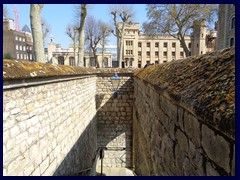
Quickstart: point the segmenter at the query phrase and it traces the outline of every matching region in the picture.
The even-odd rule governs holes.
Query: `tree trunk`
[[[37,62],[40,62],[45,63],[44,50],[43,34],[42,31],[41,15],[41,11],[43,7],[43,5],[41,4],[31,4],[30,7],[30,14],[31,28],[33,36],[34,51],[35,57]]]
[[[105,39],[103,39],[102,52],[102,69],[104,66],[104,57],[105,55],[104,54],[105,50],[104,52],[105,46]]]
[[[99,62],[96,54],[96,49],[93,49],[93,53],[96,64],[96,68],[97,68],[101,67],[99,66]]]
[[[74,40],[74,48],[73,46],[74,50],[74,66],[78,65],[77,64],[76,53],[76,42]]]
[[[185,53],[186,57],[189,57],[190,56],[190,52],[186,44],[185,39],[183,35],[180,35],[180,39],[178,40],[180,40],[180,44],[181,44]]]
[[[123,68],[122,66],[122,62],[123,58],[122,60],[123,56],[123,37],[122,36],[118,39],[120,39],[119,44],[119,68]]]
[[[81,66],[83,66],[84,55],[84,51],[85,37],[85,32],[84,34],[85,26],[85,21],[87,14],[87,9],[86,4],[81,4],[81,13],[80,22],[79,35],[79,39],[78,56],[78,64],[76,65]]]

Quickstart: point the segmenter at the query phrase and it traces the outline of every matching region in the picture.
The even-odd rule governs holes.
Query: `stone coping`
[[[3,79],[4,81],[9,80],[15,80],[30,79],[56,77],[77,76],[94,75],[103,76],[113,76],[114,72],[118,72],[118,74],[122,76],[129,75],[133,74],[137,69],[131,68],[126,68],[122,69],[116,68],[106,68],[104,69],[88,68],[76,66],[58,65],[54,65],[45,63],[22,61],[4,59],[3,62]]]
[[[231,47],[226,49],[209,53],[199,56],[195,56],[158,65],[150,66],[140,71],[135,72],[135,76],[145,82],[152,84],[156,90],[166,94],[195,113],[201,117],[203,121],[217,128],[221,131],[235,138],[235,47]]]

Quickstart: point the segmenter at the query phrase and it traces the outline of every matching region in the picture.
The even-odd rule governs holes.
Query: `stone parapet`
[[[135,171],[137,175],[152,175],[171,176],[175,175],[218,176],[235,175],[235,71],[235,48],[231,48],[219,51],[201,56],[192,57],[182,60],[155,66],[151,66],[135,74],[134,81],[134,96],[135,98],[133,115],[133,162]]]

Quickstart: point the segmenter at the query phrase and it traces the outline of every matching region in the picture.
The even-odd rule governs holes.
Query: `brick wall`
[[[117,74],[121,77],[120,86],[117,99],[113,97],[113,91],[110,78],[113,76],[113,72],[109,74],[104,74],[98,75],[97,82],[97,92],[96,97],[97,109],[97,113],[98,121],[97,119],[98,141],[98,147],[102,148],[106,147],[107,148],[104,152],[103,167],[132,167],[132,160],[131,162],[132,155],[132,115],[133,93],[133,79],[132,74],[125,75]],[[98,166],[100,166],[100,162],[98,162]]]
[[[89,76],[76,77],[71,79],[65,78],[58,79],[54,78],[36,79],[27,85],[20,80],[13,80],[5,81],[3,97],[3,175],[31,175],[35,176],[42,175],[76,175],[78,171],[91,167],[93,168],[85,172],[85,175],[95,175],[94,159],[96,155],[97,145],[97,124],[95,96],[96,92],[96,76],[87,75]]]

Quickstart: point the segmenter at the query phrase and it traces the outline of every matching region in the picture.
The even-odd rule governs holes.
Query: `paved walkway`
[[[126,168],[113,168],[103,167],[103,176],[134,176],[133,172],[130,170]],[[97,176],[101,176],[101,168],[97,168]]]

